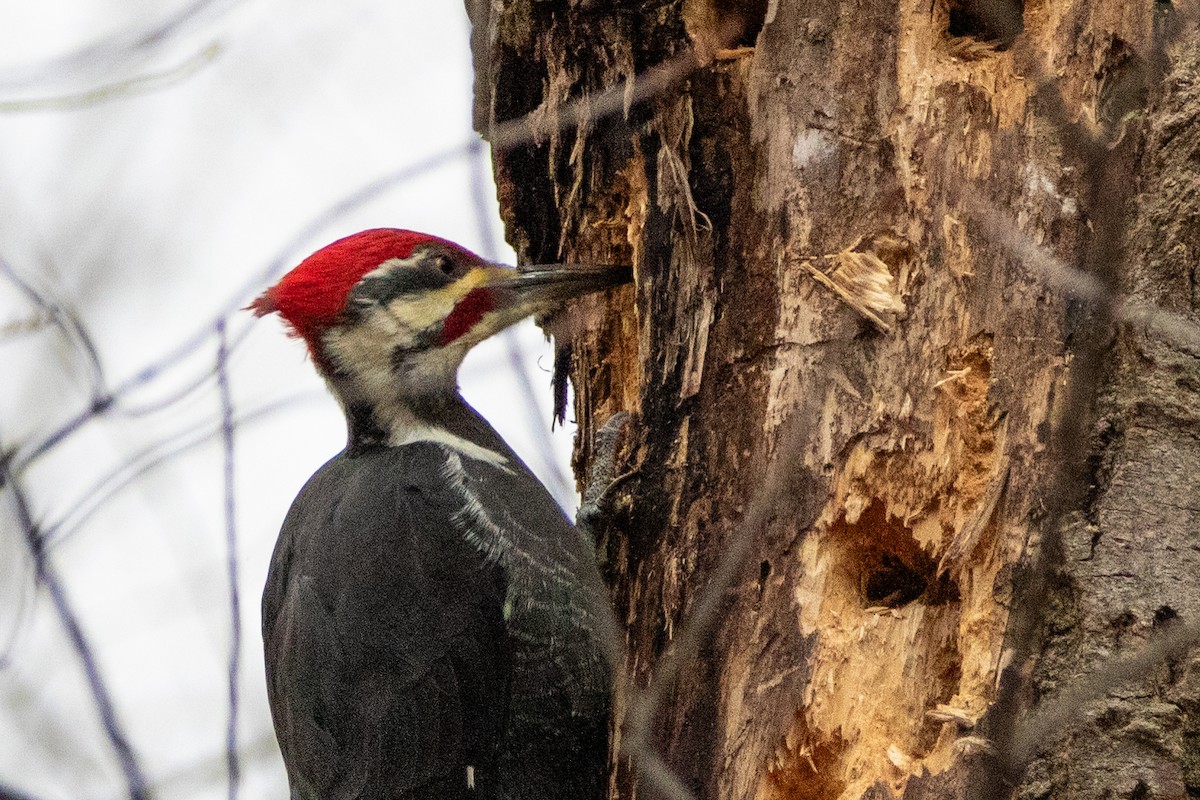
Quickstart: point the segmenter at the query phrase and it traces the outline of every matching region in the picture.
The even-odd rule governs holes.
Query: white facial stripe
[[[334,327],[323,335],[324,349],[340,369],[354,376],[367,398],[379,397],[391,384],[391,366],[392,352],[396,341],[404,336],[397,321],[389,314],[374,311],[364,314],[358,325]]]
[[[398,446],[425,441],[442,445],[458,455],[511,471],[508,457],[425,421],[413,413],[408,403],[423,396],[454,391],[458,367],[472,344],[484,336],[465,336],[446,346],[440,345],[441,324],[463,297],[486,281],[487,275],[482,271],[472,272],[443,288],[422,294],[403,294],[381,304],[365,305],[351,323],[329,329],[322,338],[322,348],[342,375],[334,389],[345,406],[364,402],[372,408],[375,423],[385,432],[387,445]],[[388,259],[362,279],[387,278],[394,270],[411,268],[413,259]],[[503,311],[487,313],[477,326],[478,330],[497,329],[511,323]]]
[[[392,258],[383,262],[373,270],[365,274],[359,281],[374,278],[386,277],[393,269],[402,268],[413,263],[413,259],[404,260],[399,258]]]
[[[453,390],[458,367],[466,353],[466,347],[415,348],[401,365],[394,360],[397,348],[414,347],[418,333],[409,329],[387,308],[375,307],[362,314],[354,325],[331,328],[323,337],[323,347],[339,370],[351,378],[357,395],[353,400],[366,401],[382,413],[388,407],[403,401],[404,396],[412,396],[414,390],[429,391]]]
[[[421,296],[403,295],[387,303],[386,307],[390,315],[396,318],[398,322],[409,328],[411,334],[431,328],[445,318],[453,309],[459,297],[451,297],[447,290]]]
[[[376,308],[363,315],[357,325],[330,329],[323,338],[325,349],[339,368],[349,376],[357,397],[342,400],[365,400],[374,410],[375,420],[387,433],[389,446],[397,446],[424,441],[441,444],[466,457],[508,469],[509,461],[505,456],[421,420],[406,405],[399,381],[408,380],[423,386],[447,385],[452,391],[458,366],[468,348],[457,345],[416,353],[404,367],[405,375],[398,375],[393,360],[393,349],[400,340],[413,338],[411,331],[404,331],[395,316],[386,309]]]

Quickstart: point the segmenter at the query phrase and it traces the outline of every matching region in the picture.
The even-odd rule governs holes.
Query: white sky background
[[[117,387],[207,329],[201,345],[19,473],[37,522],[53,532],[48,553],[96,654],[122,724],[158,799],[225,797],[226,674],[230,632],[220,435],[157,464],[89,516],[79,519],[79,504],[95,483],[213,431],[220,420],[214,324],[223,311],[250,301],[270,263],[283,256],[288,266],[330,240],[369,226],[407,227],[443,235],[481,253],[513,263],[502,239],[486,155],[453,157],[310,230],[335,204],[375,180],[471,143],[469,30],[461,2],[262,0],[167,5],[145,0],[46,0],[0,8],[0,259],[42,296],[77,315],[93,338],[107,386]],[[243,631],[241,675],[242,798],[284,798],[287,792],[265,701],[258,604],[269,555],[286,507],[309,475],[344,444],[344,424],[296,341],[285,338],[277,320],[230,314],[229,337],[238,343],[227,368],[237,415],[292,397],[301,399],[239,425],[236,432],[236,505]],[[40,799],[103,800],[126,795],[122,775],[101,727],[81,669],[45,592],[34,587],[28,552],[6,491],[0,509],[0,784]],[[27,449],[88,405],[94,378],[78,342],[51,325],[22,325],[39,319],[35,305],[0,276],[0,447]],[[552,354],[530,323],[481,347],[463,368],[463,390],[567,505],[573,502],[567,468],[572,432],[558,430],[547,450]],[[68,95],[181,65],[215,41],[221,48],[212,62],[173,85],[81,107],[38,111],[15,103]],[[151,46],[137,40],[188,8],[204,8]],[[531,398],[509,369],[514,347],[534,390]],[[156,410],[153,406],[204,377],[199,389]],[[484,175],[485,217],[478,215],[478,175]],[[108,45],[66,59],[98,41]]]

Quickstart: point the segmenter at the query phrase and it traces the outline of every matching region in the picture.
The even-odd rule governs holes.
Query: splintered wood
[[[996,507],[1009,478],[1004,442],[1007,428],[988,403],[992,352],[991,338],[983,335],[948,359],[945,379],[927,387],[925,401],[913,404],[910,419],[896,421],[913,430],[931,423],[930,436],[863,442],[853,447],[834,483],[833,497],[796,554],[803,565],[794,593],[800,631],[815,640],[811,677],[805,690],[803,710],[777,753],[759,797],[801,797],[794,773],[811,770],[810,758],[815,749],[825,754],[827,770],[838,778],[840,796],[857,797],[877,782],[900,792],[909,775],[943,770],[955,757],[955,741],[988,708],[1006,619],[1005,595],[993,592],[997,577],[1015,554],[997,533]],[[926,713],[935,709],[955,709],[949,719]]]

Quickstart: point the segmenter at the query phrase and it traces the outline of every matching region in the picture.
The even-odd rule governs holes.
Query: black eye
[[[439,254],[434,257],[434,266],[446,275],[452,275],[455,266],[453,262],[447,255]]]

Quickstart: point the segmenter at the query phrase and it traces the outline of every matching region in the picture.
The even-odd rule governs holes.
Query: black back
[[[274,555],[263,600],[263,628],[272,714],[295,798],[390,798],[600,798],[606,785],[610,682],[581,586],[581,570],[595,570],[594,558],[582,534],[567,521],[549,494],[483,420],[464,404],[451,415],[452,428],[504,456],[509,463],[499,467],[434,442],[349,449],[323,466],[301,491],[285,520]]]

